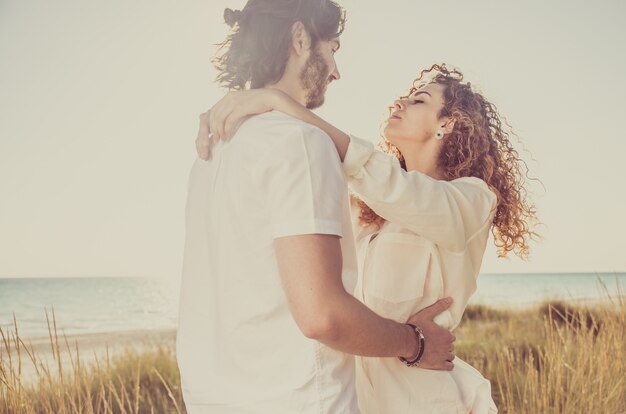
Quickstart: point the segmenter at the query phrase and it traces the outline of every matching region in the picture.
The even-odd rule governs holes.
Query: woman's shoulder
[[[497,203],[497,196],[496,194],[483,179],[477,177],[469,176],[467,177],[460,177],[449,182],[449,183],[472,199],[477,202],[481,201],[480,198],[488,203],[484,203],[491,208],[494,208]]]
[[[478,187],[489,190],[489,188],[486,182],[482,179],[478,177],[470,176],[466,176],[464,177],[460,177],[450,181],[449,182],[454,185],[469,185]]]

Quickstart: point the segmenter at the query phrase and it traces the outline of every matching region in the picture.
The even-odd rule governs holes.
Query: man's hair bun
[[[233,10],[227,7],[224,11],[224,19],[227,25],[231,26],[232,27],[241,20],[242,11],[240,10]]]

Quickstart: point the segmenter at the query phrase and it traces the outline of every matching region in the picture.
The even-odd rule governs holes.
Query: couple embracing
[[[314,414],[496,413],[489,381],[468,364],[455,357],[453,331],[459,323],[469,298],[474,292],[490,230],[502,256],[510,251],[526,256],[534,210],[526,201],[521,161],[509,141],[495,106],[472,88],[459,71],[438,64],[420,72],[407,93],[392,104],[379,151],[368,141],[346,134],[309,110],[323,105],[327,85],[341,77],[334,58],[345,23],[345,12],[331,0],[249,0],[241,11],[225,10],[225,20],[232,28],[216,60],[221,84],[233,90],[201,117],[196,147],[200,156],[190,172],[186,216],[186,234],[176,355],[188,414],[301,413]]]

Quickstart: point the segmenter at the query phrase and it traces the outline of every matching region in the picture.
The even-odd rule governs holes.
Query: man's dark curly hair
[[[219,44],[219,51],[213,62],[219,73],[217,79],[221,86],[234,90],[240,90],[248,88],[260,88],[279,81],[284,73],[289,56],[292,37],[291,30],[294,23],[298,21],[302,22],[311,39],[311,48],[315,47],[320,40],[330,40],[340,35],[344,29],[345,19],[345,12],[338,4],[331,0],[249,0],[241,11],[226,9],[224,15],[225,21],[232,29],[225,41]]]

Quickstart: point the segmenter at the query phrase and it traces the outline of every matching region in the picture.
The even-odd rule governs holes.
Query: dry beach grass
[[[53,314],[49,324],[49,337],[47,341],[21,339],[18,328],[8,332],[0,332],[2,343],[0,347],[0,413],[51,413],[120,414],[135,413],[184,413],[174,350],[174,331],[115,333],[69,336],[59,334]]]
[[[626,413],[626,339],[624,335],[626,324],[626,300],[621,297],[588,307],[581,307],[562,302],[545,303],[533,309],[512,311],[487,309],[469,309],[458,335],[456,353],[475,367],[492,381],[492,392],[500,411],[504,413],[539,413],[546,414],[579,413]]]
[[[626,413],[626,340],[623,333],[626,323],[626,300],[620,296],[592,305],[584,306],[562,302],[550,302],[528,309],[497,309],[479,305],[469,306],[457,334],[457,354],[480,371],[492,381],[492,392],[501,413],[529,414],[572,413]],[[20,339],[19,331],[1,332],[0,361],[0,413],[184,413],[172,331],[155,333],[151,341],[142,340],[150,336],[145,333],[71,337],[58,334],[53,316],[50,321],[50,335],[46,343]],[[114,349],[102,346],[105,342],[118,344]],[[86,363],[85,352],[92,353],[92,359]]]

